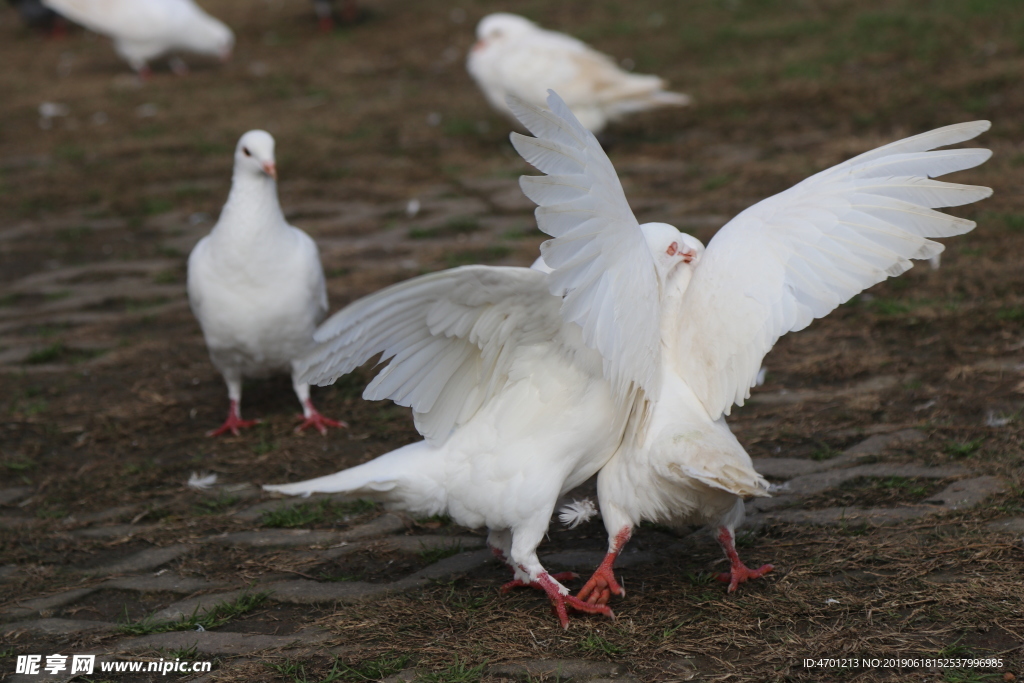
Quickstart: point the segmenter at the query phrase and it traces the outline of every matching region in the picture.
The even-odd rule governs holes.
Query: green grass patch
[[[27,355],[23,363],[30,365],[38,365],[58,362],[73,363],[83,362],[102,354],[102,351],[67,347],[63,342],[58,341],[46,347],[34,351]]]
[[[577,648],[581,651],[588,654],[602,654],[608,656],[615,656],[623,654],[624,650],[623,648],[596,634],[589,634],[577,644]]]
[[[947,454],[956,458],[965,458],[974,455],[980,448],[985,439],[976,439],[965,442],[958,442],[952,441],[948,442],[945,449]]]
[[[313,503],[303,503],[292,506],[282,506],[276,509],[264,512],[260,519],[260,524],[265,527],[272,528],[292,528],[331,521],[340,518],[352,515],[363,514],[376,509],[376,503],[365,500],[359,500],[341,503],[326,500]]]
[[[453,664],[446,668],[438,671],[424,672],[417,677],[416,683],[476,683],[481,680],[486,666],[486,661],[474,667],[470,667],[456,656]]]
[[[421,548],[418,554],[420,558],[428,564],[432,564],[441,560],[461,553],[463,549],[461,542],[434,547],[426,547],[421,543]]]
[[[341,676],[339,680],[352,681],[379,681],[404,670],[409,660],[409,655],[398,655],[391,653],[386,653],[373,659],[362,662],[356,665],[347,665],[337,661],[332,672],[337,670]]]
[[[268,599],[270,592],[244,593],[233,600],[218,603],[200,614],[198,605],[190,616],[171,621],[155,620],[152,615],[136,622],[124,621],[117,626],[121,633],[129,635],[144,635],[174,631],[195,631],[200,625],[206,630],[215,629],[261,606]]]
[[[216,498],[211,498],[199,500],[193,506],[198,515],[213,515],[222,513],[237,503],[241,498],[220,492]]]

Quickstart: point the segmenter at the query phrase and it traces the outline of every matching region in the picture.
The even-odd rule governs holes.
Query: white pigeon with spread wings
[[[46,6],[90,30],[113,39],[115,50],[136,71],[143,75],[149,74],[148,61],[172,51],[184,51],[226,59],[230,57],[234,42],[233,32],[222,22],[206,13],[192,0],[42,0]]]
[[[315,335],[320,344],[305,360],[307,381],[327,384],[379,354],[386,365],[363,393],[367,400],[389,399],[412,408],[417,429],[426,438],[339,473],[297,483],[263,487],[291,495],[329,491],[379,501],[390,507],[423,516],[447,514],[464,527],[489,529],[488,544],[513,570],[515,580],[507,587],[528,585],[545,591],[565,628],[568,624],[567,608],[611,615],[607,607],[588,605],[570,596],[559,575],[549,575],[536,557],[559,496],[594,475],[620,445],[632,396],[613,396],[600,355],[583,344],[580,327],[562,320],[560,299],[550,293],[545,272],[523,268],[468,266],[422,276],[393,286],[355,302],[325,322]]]
[[[543,29],[523,17],[507,13],[495,13],[483,18],[477,26],[477,40],[468,57],[467,69],[493,107],[502,114],[514,118],[505,100],[510,95],[538,106],[543,106],[548,88],[557,91],[584,126],[595,133],[603,130],[606,125],[629,114],[665,106],[683,106],[692,102],[688,95],[667,91],[665,80],[656,76],[633,74],[623,70],[608,56],[565,34]]]
[[[227,383],[230,404],[227,421],[208,435],[216,436],[254,425],[255,421],[242,420],[240,407],[243,376],[256,378],[275,372],[291,372],[295,392],[303,408],[303,420],[296,432],[313,427],[326,434],[327,427],[346,426],[321,415],[311,402],[308,384],[300,380],[296,361],[313,346],[313,330],[326,314],[328,305],[324,276],[316,243],[304,232],[286,222],[277,197],[275,147],[273,136],[257,129],[243,134],[236,147],[231,191],[219,219],[210,234],[200,240],[189,256],[187,286],[191,308],[200,324],[212,361]]]
[[[525,159],[549,176],[521,178],[524,192],[539,205],[536,215],[540,229],[555,238],[541,245],[552,293],[563,297],[562,316],[581,325],[585,344],[602,352],[606,375],[617,390],[630,383],[641,388],[648,402],[645,416],[597,477],[601,512],[610,538],[607,558],[577,597],[593,603],[606,603],[611,593],[622,593],[611,571],[613,561],[637,524],[644,520],[671,525],[709,523],[730,560],[729,590],[772,569],[770,564],[752,571],[741,562],[734,547],[734,528],[744,517],[743,497],[766,496],[768,487],[723,418],[748,397],[764,357],[782,335],[804,328],[866,288],[910,269],[912,259],[931,259],[944,249],[931,239],[961,235],[976,224],[932,210],[975,202],[992,194],[989,188],[939,182],[932,178],[979,165],[991,156],[985,149],[936,149],[975,138],[990,126],[984,121],[953,125],[899,141],[850,159],[742,212],[719,231],[706,250],[699,241],[666,224],[637,224],[613,167],[601,147],[554,92],[548,99],[549,112],[523,102],[510,101],[513,110],[536,139],[512,133],[512,142]]]

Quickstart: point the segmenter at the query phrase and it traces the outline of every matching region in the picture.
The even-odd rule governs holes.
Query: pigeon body
[[[214,435],[252,425],[240,418],[241,382],[243,377],[260,377],[276,372],[291,372],[296,393],[303,406],[305,421],[300,429],[315,427],[325,433],[326,427],[339,425],[319,415],[310,401],[308,384],[298,381],[294,363],[313,346],[313,329],[326,314],[328,306],[324,277],[316,245],[307,234],[287,223],[278,202],[273,138],[265,131],[251,131],[242,136],[236,148],[232,188],[217,224],[194,248],[188,260],[188,291],[190,304],[203,332],[212,361],[225,378],[231,403],[228,421]]]
[[[477,26],[477,42],[468,56],[467,69],[496,111],[515,119],[505,101],[509,95],[543,107],[548,89],[557,91],[582,124],[592,132],[600,132],[606,125],[629,114],[663,106],[681,106],[691,103],[687,95],[666,91],[666,81],[656,76],[633,74],[622,70],[612,59],[570,36],[541,28],[524,18],[513,14],[497,13],[485,17]]]
[[[549,294],[546,273],[524,268],[469,266],[418,277],[357,301],[328,320],[315,334],[320,344],[305,360],[310,381],[328,384],[379,353],[388,364],[365,390],[364,399],[388,399],[412,407],[416,428],[426,438],[356,467],[313,480],[263,488],[293,495],[327,491],[376,500],[417,515],[447,514],[464,527],[489,529],[488,544],[514,570],[514,585],[529,585],[546,591],[564,627],[568,625],[567,607],[608,614],[609,610],[579,603],[540,563],[535,550],[544,536],[559,496],[594,475],[618,447],[628,415],[629,396],[617,400],[603,375],[601,355],[583,345],[580,328],[561,319],[559,298]]]
[[[985,149],[936,149],[975,138],[990,127],[985,121],[951,125],[862,154],[747,209],[720,230],[707,246],[667,224],[637,224],[612,166],[599,144],[555,93],[550,94],[547,111],[518,100],[509,104],[536,139],[512,133],[512,143],[524,158],[548,176],[522,178],[523,191],[539,205],[536,215],[540,229],[554,238],[541,246],[551,292],[563,299],[562,316],[582,326],[584,343],[603,354],[605,374],[616,389],[630,383],[641,388],[646,406],[598,477],[599,506],[610,538],[608,556],[577,597],[601,605],[620,590],[610,567],[635,526],[644,520],[674,526],[698,523],[710,524],[730,561],[729,590],[772,569],[771,564],[752,571],[740,561],[734,546],[734,530],[744,517],[743,497],[768,495],[768,487],[724,420],[734,404],[742,405],[757,380],[763,358],[784,333],[803,329],[867,287],[909,270],[912,259],[931,259],[944,249],[929,238],[961,235],[976,224],[931,209],[971,203],[991,195],[989,188],[939,182],[932,178],[979,165],[991,156]]]
[[[184,51],[226,59],[230,56],[234,43],[234,35],[226,25],[209,15],[191,0],[43,0],[45,5],[90,30],[112,38],[116,52],[135,70],[143,74],[148,73],[148,61],[171,51]]]

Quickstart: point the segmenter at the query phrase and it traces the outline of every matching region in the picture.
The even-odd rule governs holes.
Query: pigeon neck
[[[284,225],[285,221],[278,198],[276,182],[268,176],[256,175],[247,171],[235,171],[233,178],[232,187],[221,216],[228,216],[233,220],[225,222],[230,225],[235,225],[251,234],[255,231],[274,229]]]

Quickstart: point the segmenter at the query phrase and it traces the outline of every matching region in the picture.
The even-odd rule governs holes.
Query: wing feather
[[[413,409],[418,431],[430,441],[444,440],[454,427],[470,419],[506,382],[517,348],[525,344],[554,343],[576,348],[565,334],[559,299],[548,292],[546,273],[531,269],[468,266],[419,277],[390,287],[359,300],[328,319],[313,335],[318,345],[297,364],[302,381],[327,385],[379,354],[385,366],[369,384],[363,394],[367,400],[389,399]]]
[[[949,126],[887,145],[846,161],[744,211],[720,230],[710,243],[690,280],[679,314],[676,356],[679,370],[714,420],[730,411],[733,403],[742,405],[754,383],[762,359],[782,334],[803,328],[869,286],[910,269],[912,259],[927,259],[941,252],[944,246],[929,239],[959,235],[974,229],[975,222],[947,215],[933,209],[966,204],[990,196],[990,188],[939,182],[932,178],[978,166],[992,154],[984,149],[933,150],[938,147],[970,140],[990,127],[986,121]]]
[[[585,344],[599,352],[604,360],[604,372],[620,402],[630,396],[634,387],[642,387],[650,394],[656,392],[659,383],[661,310],[660,291],[655,264],[640,227],[629,206],[614,169],[594,135],[585,129],[555,92],[549,92],[547,111],[510,97],[507,105],[536,139],[513,133],[510,139],[520,155],[548,176],[523,176],[520,183],[525,195],[539,205],[535,215],[540,229],[553,238],[542,245],[543,260],[552,270],[548,281],[551,293],[562,298],[562,315],[565,321],[580,324]]]

